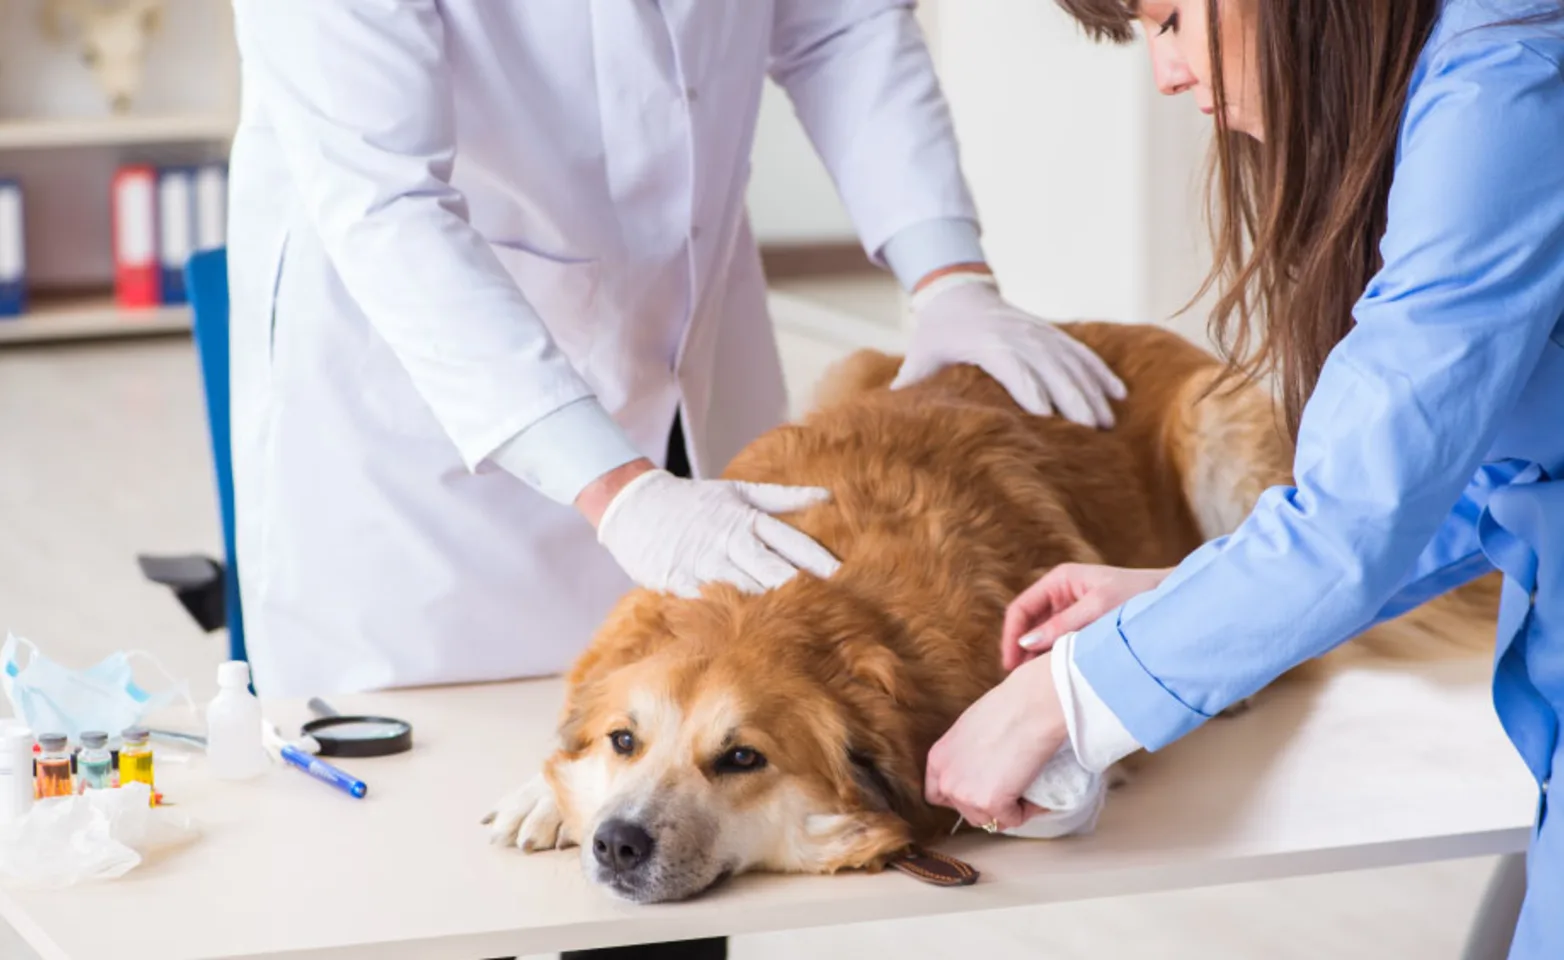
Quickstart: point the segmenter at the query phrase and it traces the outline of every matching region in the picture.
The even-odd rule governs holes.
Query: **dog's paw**
[[[520,788],[503,798],[482,822],[489,827],[490,842],[498,846],[516,846],[527,852],[560,848],[567,845],[562,819],[553,791],[541,773]]]

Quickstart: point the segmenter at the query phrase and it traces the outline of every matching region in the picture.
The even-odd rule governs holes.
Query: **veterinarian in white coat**
[[[840,189],[866,250],[917,289],[919,322],[903,383],[955,361],[986,366],[1028,407],[1106,426],[1120,383],[1080,344],[1004,303],[987,274],[947,112],[909,2],[866,0],[235,0],[244,100],[231,160],[232,415],[240,589],[257,686],[273,697],[550,674],[565,668],[630,582],[686,592],[714,579],[765,590],[804,569],[826,576],[836,563],[819,545],[771,517],[824,494],[680,479],[653,467],[686,454],[694,477],[712,477],[742,445],[784,417],[784,395],[760,263],[744,210],[751,147],[766,72],[783,84]]]

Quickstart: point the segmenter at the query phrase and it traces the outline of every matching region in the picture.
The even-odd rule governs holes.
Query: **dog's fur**
[[[974,367],[953,367],[912,388],[888,390],[899,361],[877,353],[854,354],[829,379],[814,415],[754,441],[729,467],[728,478],[825,487],[833,499],[787,519],[839,556],[842,569],[826,582],[803,576],[769,594],[749,597],[719,586],[690,601],[638,590],[623,599],[570,674],[559,749],[536,780],[502,801],[492,819],[496,840],[532,850],[579,844],[589,876],[625,898],[643,902],[687,898],[732,873],[754,870],[821,872],[878,867],[908,846],[949,830],[955,817],[923,801],[923,768],[928,750],[970,704],[1002,679],[998,641],[1006,603],[1047,571],[1067,561],[1134,567],[1170,567],[1210,537],[1232,532],[1266,487],[1289,482],[1291,454],[1268,396],[1254,386],[1210,391],[1221,365],[1210,355],[1158,327],[1081,324],[1068,327],[1120,374],[1129,389],[1111,432],[1023,414],[997,383]],[[1356,642],[1357,652],[1395,659],[1473,655],[1487,644],[1493,599],[1491,582],[1466,589]],[[633,869],[614,868],[612,825],[629,823],[643,840]]]

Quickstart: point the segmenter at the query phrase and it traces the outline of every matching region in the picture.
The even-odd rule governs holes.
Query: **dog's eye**
[[[751,772],[763,768],[767,762],[765,757],[755,749],[744,747],[737,747],[730,750],[718,759],[715,770],[719,773],[740,773]]]
[[[629,756],[634,753],[637,745],[636,737],[630,732],[623,729],[610,734],[609,738],[615,752],[622,756]]]

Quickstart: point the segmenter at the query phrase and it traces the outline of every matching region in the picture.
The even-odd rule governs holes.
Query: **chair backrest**
[[[246,657],[234,530],[234,504],[229,414],[230,405],[229,360],[229,304],[226,250],[221,248],[194,254],[186,264],[186,288],[194,314],[193,333],[201,370],[220,508],[225,550],[225,599],[231,658],[244,661]]]

